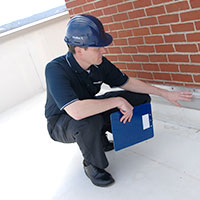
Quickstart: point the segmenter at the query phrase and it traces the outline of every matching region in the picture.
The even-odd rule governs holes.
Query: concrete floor
[[[0,114],[0,157],[1,161],[0,166],[0,199],[5,200],[12,200],[16,199],[25,200],[80,200],[84,199],[91,200],[108,200],[112,199],[119,200],[191,200],[200,200],[200,130],[185,127],[174,124],[164,122],[154,119],[154,138],[147,141],[117,152],[113,151],[106,154],[111,165],[106,169],[112,174],[116,181],[114,185],[106,188],[100,188],[92,185],[89,179],[85,176],[82,166],[82,156],[76,144],[61,144],[50,139],[46,129],[46,121],[43,115],[44,111],[45,98],[45,94],[43,93],[5,112]]]

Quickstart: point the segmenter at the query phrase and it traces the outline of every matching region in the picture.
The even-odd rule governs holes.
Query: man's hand
[[[118,107],[120,111],[123,115],[120,119],[120,122],[123,122],[124,124],[128,121],[129,122],[131,121],[133,114],[133,106],[125,99],[121,97],[118,98],[120,98],[120,102],[121,102],[119,106]]]
[[[164,92],[162,96],[167,99],[167,100],[173,104],[178,105],[176,106],[181,106],[180,103],[178,103],[179,100],[184,101],[191,101],[192,97],[192,92],[188,92],[174,91],[168,91]]]

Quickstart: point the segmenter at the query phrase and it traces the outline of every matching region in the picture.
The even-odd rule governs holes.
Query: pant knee
[[[146,100],[146,103],[150,103],[151,102],[151,98],[149,94],[144,94],[146,95],[145,99],[146,98],[145,102]]]
[[[124,91],[119,95],[122,97],[126,99],[131,105],[135,106],[146,103],[151,102],[151,98],[149,94],[137,93],[128,91]]]

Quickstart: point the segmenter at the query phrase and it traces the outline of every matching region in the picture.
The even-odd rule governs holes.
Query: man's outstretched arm
[[[180,106],[180,105],[178,102],[179,100],[184,101],[191,101],[192,97],[192,92],[170,91],[153,86],[142,81],[138,80],[134,78],[129,78],[128,82],[120,88],[122,88],[126,90],[134,92],[151,94],[160,96],[166,99],[173,104]]]

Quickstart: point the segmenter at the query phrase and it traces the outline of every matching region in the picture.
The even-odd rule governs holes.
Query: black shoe
[[[103,148],[105,152],[106,152],[110,151],[114,149],[113,141],[108,141],[106,144],[105,143]]]
[[[103,169],[98,168],[90,164],[91,165],[85,166],[84,164],[84,169],[85,173],[90,179],[93,184],[97,186],[104,187],[109,185],[113,183],[114,183],[114,179],[112,178],[111,174],[110,174]]]

